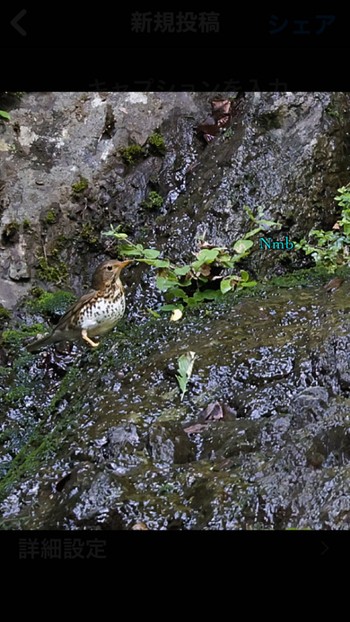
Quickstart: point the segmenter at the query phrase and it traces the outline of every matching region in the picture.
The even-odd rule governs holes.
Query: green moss
[[[88,244],[92,246],[96,245],[99,242],[99,238],[94,228],[90,223],[87,223],[83,225],[80,235],[81,239],[88,243]]]
[[[37,286],[33,286],[29,292],[31,296],[35,298],[38,298],[46,291],[42,288]]]
[[[29,231],[31,228],[31,224],[29,220],[28,219],[24,219],[22,223],[23,231]]]
[[[4,306],[0,304],[0,321],[9,319],[11,316],[11,314],[9,310],[4,307]]]
[[[33,324],[29,326],[25,325],[24,324],[17,328],[9,329],[4,330],[1,334],[1,342],[7,345],[14,346],[22,345],[24,339],[31,336],[35,336],[39,333],[47,332],[47,328],[45,328],[43,324]]]
[[[337,105],[337,104],[332,103],[334,104],[329,104],[325,109],[325,113],[329,116],[335,118],[339,120],[341,120],[343,119],[343,115],[341,114]]]
[[[48,429],[48,418],[54,413],[58,403],[67,392],[74,394],[80,393],[77,388],[80,376],[80,371],[73,367],[67,373],[59,385],[58,391],[54,394],[49,404],[42,409],[39,423],[34,427],[24,443],[9,464],[7,471],[0,481],[0,501],[8,494],[12,486],[17,485],[23,476],[36,473],[42,464],[48,462],[51,456],[61,448],[67,435],[67,429],[74,426],[74,422],[76,417],[75,413],[80,411],[82,398],[77,400],[73,407],[66,412],[64,416],[54,420],[54,425],[50,424]],[[15,392],[23,395],[28,394],[29,385]],[[35,391],[35,387],[31,387],[31,395]]]
[[[39,266],[37,270],[37,273],[40,278],[46,281],[58,284],[65,280],[68,275],[68,271],[65,263],[61,261],[57,261],[55,265],[49,265],[47,260],[43,257],[39,257]]]
[[[31,311],[45,315],[55,316],[56,315],[63,315],[76,298],[71,292],[61,290],[51,293],[41,290],[40,294],[36,298],[27,301],[27,306]]]
[[[151,210],[154,209],[158,209],[162,207],[164,202],[162,197],[156,192],[155,191],[151,191],[148,196],[148,198],[141,203],[141,206]]]
[[[149,147],[149,150],[151,154],[160,156],[164,156],[164,155],[166,151],[166,147],[164,139],[162,135],[158,132],[154,132],[154,133],[150,135],[147,142]]]
[[[120,149],[120,153],[123,160],[125,164],[129,165],[133,164],[139,160],[144,157],[144,149],[139,145],[135,144]]]
[[[72,190],[74,194],[78,194],[81,193],[88,188],[88,180],[85,178],[81,176],[80,177],[79,181],[72,184]]]
[[[56,214],[53,210],[49,210],[46,215],[45,218],[45,222],[50,225],[50,224],[54,224],[57,220],[57,218]]]
[[[268,286],[272,286],[273,289],[277,288],[288,288],[298,286],[322,286],[332,278],[336,276],[344,278],[349,278],[350,274],[349,268],[344,266],[341,267],[335,272],[330,275],[329,271],[325,267],[319,266],[303,269],[301,269],[283,276],[277,276],[267,280]],[[264,283],[260,287],[265,288]]]

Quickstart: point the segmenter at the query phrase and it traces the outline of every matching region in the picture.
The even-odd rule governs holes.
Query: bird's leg
[[[98,347],[99,343],[97,342],[92,341],[89,337],[86,329],[83,329],[81,334],[82,338],[83,339],[93,347]]]

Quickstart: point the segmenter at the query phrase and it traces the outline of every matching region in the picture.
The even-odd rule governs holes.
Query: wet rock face
[[[291,239],[299,239],[313,226],[332,226],[337,208],[333,200],[337,187],[348,181],[349,123],[348,95],[325,93],[248,93],[239,99],[236,93],[223,94],[222,99],[233,101],[227,128],[225,124],[207,145],[195,131],[204,122],[220,93],[32,93],[24,96],[11,113],[12,122],[0,128],[5,149],[0,177],[0,234],[5,241],[0,258],[1,281],[0,298],[11,307],[39,279],[41,284],[47,286],[48,273],[40,269],[40,257],[61,271],[53,282],[79,288],[82,276],[87,283],[95,264],[111,252],[111,240],[100,235],[112,224],[126,230],[133,240],[158,247],[174,258],[188,261],[198,235],[205,235],[210,242],[229,246],[249,229],[248,217],[242,208],[247,204],[256,214],[257,206],[263,205],[267,218],[279,221]],[[265,253],[264,258],[258,250],[252,257],[252,265],[259,274],[267,274],[279,261],[276,253]],[[156,191],[163,200],[162,207],[145,208],[150,191]],[[153,150],[147,141],[157,131],[164,140],[165,149]],[[143,148],[142,156],[134,161],[121,150],[131,145]],[[142,302],[147,303],[147,294],[138,292]],[[17,238],[6,236],[9,230],[16,232]]]
[[[350,441],[349,391],[344,375],[349,362],[349,287],[347,282],[330,297],[322,288],[309,287],[284,289],[234,303],[229,297],[223,306],[212,304],[175,326],[164,320],[151,322],[146,336],[143,325],[130,330],[127,341],[112,335],[99,352],[72,353],[70,364],[59,376],[44,372],[38,357],[26,362],[29,385],[18,400],[3,399],[1,412],[0,491],[1,527],[6,528],[55,529],[150,529],[284,529],[288,528],[349,529],[349,495]],[[172,370],[180,352],[186,350],[196,351],[194,370],[183,402]]]
[[[74,348],[69,355],[58,351],[43,352],[32,358],[20,348],[27,334],[17,342],[17,325],[0,347],[0,526],[5,529],[132,529],[142,525],[148,529],[251,529],[276,528],[349,529],[349,471],[349,282],[330,294],[310,286],[264,292],[252,298],[227,297],[223,305],[208,304],[189,313],[180,323],[149,319],[146,310],[154,308],[158,298],[151,272],[137,267],[126,273],[129,317],[121,334],[111,334],[96,352]],[[98,262],[117,251],[102,233],[112,224],[128,232],[133,241],[163,249],[167,256],[187,262],[200,234],[216,244],[230,245],[250,228],[242,205],[263,206],[267,218],[280,221],[291,239],[299,239],[311,226],[328,227],[334,223],[336,189],[348,180],[348,94],[248,93],[230,115],[230,126],[205,143],[195,131],[207,118],[216,94],[162,93],[43,93],[25,95],[20,105],[10,113],[14,122],[0,127],[4,163],[0,175],[0,304],[11,309],[33,284],[48,289],[72,289],[81,294]],[[187,350],[196,352],[195,366],[183,402],[176,381],[176,361]],[[251,256],[251,265],[258,275],[281,270],[277,254],[265,252]],[[157,129],[164,138],[166,149],[162,155],[147,147],[149,136]],[[137,144],[146,150],[136,162],[128,162],[123,147]],[[151,189],[163,197],[162,207],[144,207]],[[39,323],[42,318],[20,307],[15,318]],[[289,265],[297,265],[293,254]]]

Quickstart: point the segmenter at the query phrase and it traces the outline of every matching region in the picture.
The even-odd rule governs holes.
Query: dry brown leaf
[[[188,434],[191,434],[198,433],[207,428],[207,426],[208,425],[204,424],[196,423],[198,424],[194,424],[185,428],[184,427],[184,431]]]

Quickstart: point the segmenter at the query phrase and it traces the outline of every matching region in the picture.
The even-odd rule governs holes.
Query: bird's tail
[[[42,347],[44,347],[53,343],[52,337],[51,333],[40,337],[33,342],[30,343],[26,345],[26,349],[30,352],[35,352],[39,351]]]

